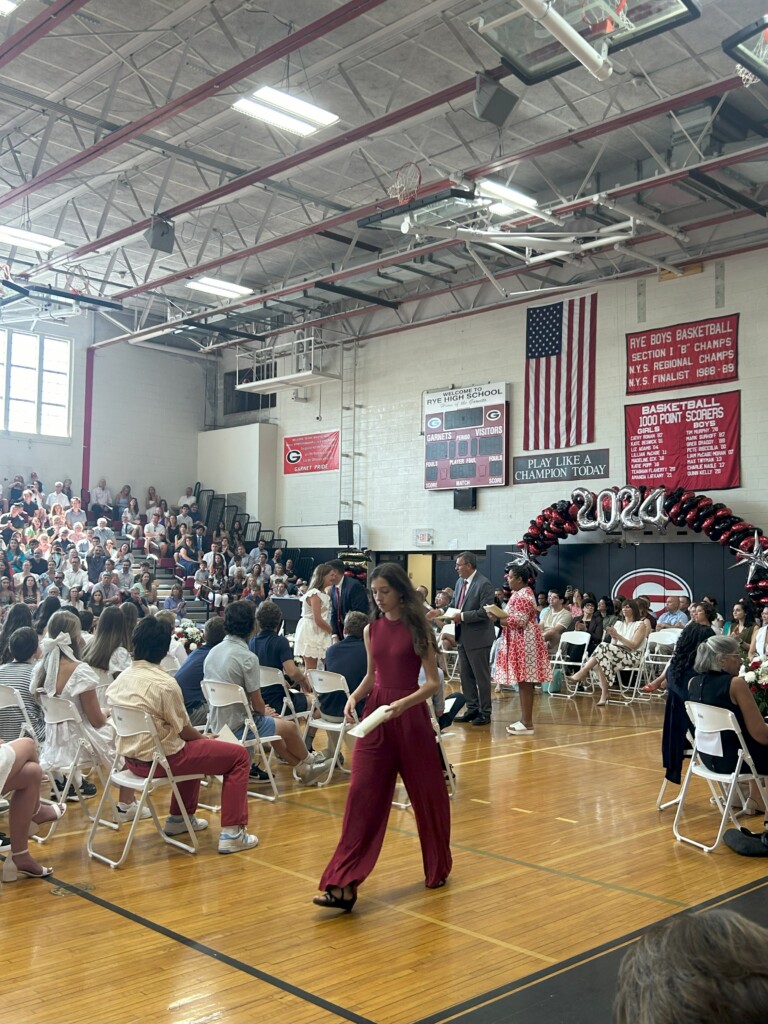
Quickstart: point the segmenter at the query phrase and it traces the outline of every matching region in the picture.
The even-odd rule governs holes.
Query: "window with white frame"
[[[63,437],[70,437],[70,399],[71,353],[69,340],[38,335],[16,330],[0,330],[0,430],[18,433]]]

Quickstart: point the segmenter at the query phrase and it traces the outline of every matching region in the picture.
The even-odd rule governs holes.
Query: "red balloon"
[[[741,541],[738,545],[739,549],[745,552],[751,552],[753,547],[753,538],[749,537]]]
[[[570,518],[575,520],[577,516],[581,506],[575,503],[573,503],[569,506],[569,510],[568,510]]]
[[[731,509],[726,507],[726,508],[719,510],[716,514],[716,518],[719,519],[734,515]]]
[[[542,526],[543,525],[545,521],[545,517],[541,514],[540,515],[536,517],[535,522],[537,525]]]
[[[566,522],[563,528],[569,535],[574,535],[578,533],[578,525],[574,522]]]
[[[725,531],[723,535],[719,539],[719,543],[724,546],[728,545],[732,532],[732,528]]]
[[[713,527],[716,521],[716,516],[712,515],[706,519],[702,525],[702,529],[705,533],[709,534]]]

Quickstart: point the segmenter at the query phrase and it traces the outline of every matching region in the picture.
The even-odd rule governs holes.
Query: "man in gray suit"
[[[495,588],[489,580],[477,572],[477,559],[473,552],[462,552],[456,559],[456,569],[460,578],[454,594],[454,607],[458,609],[452,617],[455,627],[455,639],[458,647],[462,690],[466,699],[467,710],[464,715],[456,719],[457,722],[469,722],[475,726],[488,725],[491,719],[491,695],[490,652],[495,636],[493,623],[483,606],[495,603]]]

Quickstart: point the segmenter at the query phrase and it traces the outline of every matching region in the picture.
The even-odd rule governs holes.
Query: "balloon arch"
[[[581,532],[645,531],[651,529],[663,535],[668,525],[680,528],[688,528],[728,547],[741,559],[750,563],[746,587],[755,604],[768,604],[768,539],[761,529],[735,515],[731,508],[706,496],[679,488],[674,490],[659,487],[651,488],[628,486],[605,488],[596,494],[582,487],[574,489],[570,497],[550,504],[533,520],[517,546],[530,561],[544,554],[561,540]]]

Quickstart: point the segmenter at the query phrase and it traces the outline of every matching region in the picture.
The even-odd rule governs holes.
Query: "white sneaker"
[[[296,766],[295,770],[295,774],[301,784],[307,786],[315,785],[320,777],[328,774],[328,766],[325,760],[319,761],[311,761],[311,757]]]
[[[171,821],[169,817],[166,821],[164,829],[165,834],[170,836],[182,834],[187,832],[186,826],[183,820],[178,821]],[[193,831],[197,832],[202,831],[208,828],[208,821],[191,815],[190,821]]]
[[[119,824],[132,821],[135,819],[138,807],[138,803],[134,801],[124,809],[117,806],[116,812],[113,816],[113,820]],[[139,820],[143,820],[151,818],[151,811],[145,804],[142,808]]]
[[[235,832],[221,831],[218,843],[218,852],[221,854],[229,854],[251,849],[257,846],[259,841],[257,836],[248,833],[245,825]]]

